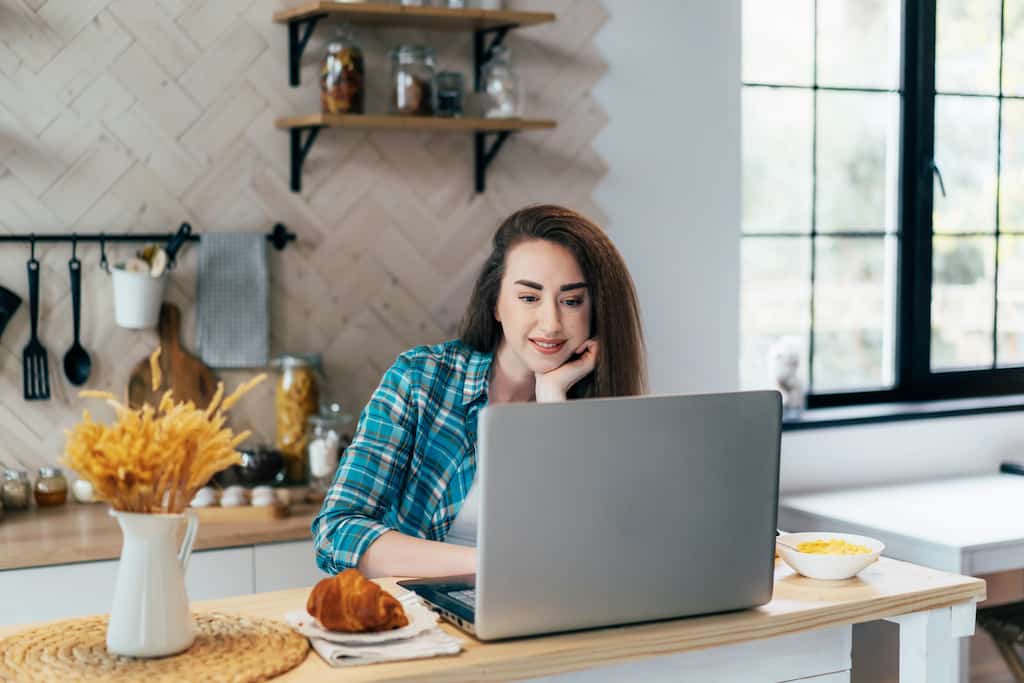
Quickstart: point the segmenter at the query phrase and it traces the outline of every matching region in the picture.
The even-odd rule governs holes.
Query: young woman
[[[312,525],[318,567],[332,574],[353,566],[370,576],[440,576],[476,572],[475,542],[477,507],[473,484],[476,467],[476,428],[478,411],[488,403],[535,401],[551,402],[577,398],[638,395],[646,390],[645,352],[635,288],[620,254],[602,230],[576,212],[548,204],[520,210],[504,221],[494,236],[492,252],[483,267],[465,314],[459,339],[432,346],[417,347],[400,355],[385,375],[362,414],[353,442],[346,450],[322,508]]]

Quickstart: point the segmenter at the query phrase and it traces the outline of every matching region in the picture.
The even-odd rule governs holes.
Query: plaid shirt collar
[[[490,370],[494,353],[473,351],[467,366],[462,395],[462,405],[467,407],[482,397],[486,397]]]

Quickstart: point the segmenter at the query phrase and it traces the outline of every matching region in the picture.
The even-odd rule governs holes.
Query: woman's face
[[[536,239],[521,242],[508,250],[494,318],[502,325],[504,338],[499,346],[505,348],[509,360],[519,360],[523,367],[535,373],[544,373],[561,366],[590,335],[592,307],[591,295],[581,269],[571,251],[552,241]]]

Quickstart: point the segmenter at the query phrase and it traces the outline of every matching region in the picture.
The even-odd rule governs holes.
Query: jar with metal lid
[[[276,447],[281,453],[285,462],[285,476],[290,483],[306,483],[306,450],[307,446],[306,423],[308,417],[318,412],[320,395],[323,378],[319,354],[284,354],[273,361],[279,373],[275,394],[276,424]]]
[[[32,495],[32,490],[27,470],[5,469],[0,487],[0,496],[6,509],[10,511],[24,510],[29,507]]]
[[[340,404],[334,403],[329,406],[328,412],[310,416],[307,420],[307,460],[310,488],[319,493],[326,493],[334,476],[342,450],[348,445],[351,437],[342,430],[353,421],[352,415],[342,414]]]
[[[335,33],[328,45],[321,69],[321,101],[323,113],[342,114],[362,114],[364,110],[364,63],[362,50],[353,36],[350,25],[345,24],[336,28]]]
[[[445,117],[461,117],[463,113],[463,96],[464,92],[463,75],[457,72],[443,71],[438,73],[435,78],[434,91],[435,96],[434,109],[435,115]]]
[[[481,75],[483,98],[483,117],[488,118],[510,118],[522,116],[523,92],[518,72],[511,61],[511,52],[507,45],[499,45],[492,50],[492,57],[482,66]]]
[[[416,45],[399,45],[390,52],[391,68],[391,87],[390,113],[406,115],[431,115],[433,110],[432,103],[432,85],[434,77],[436,59],[434,50],[428,46]]]
[[[35,500],[39,507],[43,507],[63,505],[67,501],[68,489],[68,482],[60,468],[45,466],[39,468],[38,475],[34,488]]]

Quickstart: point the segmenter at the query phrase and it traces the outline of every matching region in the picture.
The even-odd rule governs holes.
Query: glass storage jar
[[[321,68],[321,104],[323,113],[340,114],[364,114],[365,77],[363,52],[353,36],[350,26],[346,24],[336,28],[333,38],[328,44]]]
[[[279,373],[275,394],[276,430],[276,448],[283,454],[285,476],[290,483],[306,483],[306,422],[308,417],[318,412],[320,391],[323,383],[320,356],[316,354],[284,354],[273,361]]]
[[[434,89],[435,96],[434,111],[437,116],[450,117],[459,117],[463,115],[463,101],[464,83],[462,73],[448,71],[443,71],[436,74]]]
[[[341,413],[341,406],[335,403],[330,405],[329,412],[311,416],[307,419],[307,459],[310,488],[320,494],[325,494],[331,483],[338,465],[341,453],[350,441],[350,436],[343,431],[353,420],[352,416]]]
[[[481,76],[483,95],[483,117],[488,118],[510,118],[522,116],[522,90],[519,76],[511,61],[511,54],[508,46],[501,45],[494,48],[492,58],[485,63],[481,71]]]
[[[435,70],[436,57],[433,48],[420,45],[399,45],[390,52],[391,68],[391,88],[390,113],[406,115],[432,115],[432,86]]]
[[[60,468],[45,466],[39,468],[34,490],[36,504],[40,507],[57,506],[66,503],[68,492],[68,482]]]
[[[6,469],[3,474],[3,480],[0,484],[0,492],[5,508],[9,511],[24,510],[29,507],[32,495],[32,490],[27,470]]]

